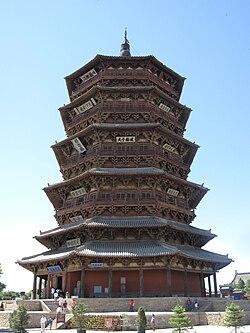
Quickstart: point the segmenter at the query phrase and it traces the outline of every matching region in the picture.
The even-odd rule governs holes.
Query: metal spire
[[[130,47],[129,42],[127,38],[127,28],[125,28],[124,41],[124,42],[122,45],[121,43],[120,56],[131,56],[130,51]]]

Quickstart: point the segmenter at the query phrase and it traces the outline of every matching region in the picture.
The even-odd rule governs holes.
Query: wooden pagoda
[[[205,296],[205,278],[208,278],[209,294],[212,288],[217,292],[216,272],[227,265],[232,261],[228,256],[212,253],[201,248],[215,236],[212,232],[190,226],[195,217],[195,209],[208,190],[203,186],[187,180],[198,146],[186,139],[183,135],[191,110],[179,102],[185,78],[168,68],[153,56],[131,56],[127,35],[121,47],[120,56],[108,56],[98,55],[83,67],[66,77],[66,81],[70,102],[59,109],[66,134],[66,138],[52,146],[64,181],[45,187],[44,191],[54,207],[57,227],[41,233],[34,238],[49,249],[45,252],[24,258],[17,263],[34,273],[33,296],[38,288],[42,297],[49,298],[51,286],[80,297],[135,297],[158,296]],[[212,287],[210,277],[214,278]]]

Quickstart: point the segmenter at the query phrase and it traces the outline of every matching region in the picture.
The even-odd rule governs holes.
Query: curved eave
[[[170,137],[174,138],[175,140],[187,145],[191,147],[193,152],[192,157],[194,153],[194,156],[199,147],[200,146],[195,143],[193,143],[187,139],[176,134],[165,128],[164,127],[164,126],[159,123],[104,123],[96,123],[92,125],[91,125],[79,132],[63,140],[52,145],[51,146],[52,149],[56,149],[61,146],[63,146],[71,142],[71,140],[77,137],[82,137],[86,136],[94,130],[103,129],[103,130],[118,129],[146,129],[159,128],[163,133],[167,133]]]
[[[44,192],[48,191],[60,188],[60,187],[68,185],[83,179],[87,176],[92,175],[114,176],[119,175],[147,175],[162,175],[166,176],[166,178],[174,180],[177,184],[181,184],[192,187],[198,188],[202,191],[207,192],[209,189],[203,186],[171,175],[160,169],[154,167],[128,168],[104,168],[99,167],[93,168],[88,170],[80,175],[70,179],[62,181],[62,182],[47,186],[47,187],[43,188]]]
[[[144,91],[144,92],[148,90],[149,93],[153,91],[157,93],[162,97],[177,107],[184,110],[190,114],[191,110],[192,109],[186,106],[187,105],[182,104],[171,97],[157,87],[152,85],[146,86],[132,86],[104,87],[97,84],[84,93],[78,98],[65,105],[61,106],[58,111],[66,111],[71,108],[78,106],[83,102],[87,100],[88,98],[93,96],[93,94],[97,91],[117,91],[126,90],[127,92]]]
[[[63,187],[72,186],[87,177],[91,175],[112,176],[124,175],[133,176],[143,176],[145,175],[158,176],[162,175],[169,179],[173,180],[176,184],[192,187],[194,189],[194,193],[192,195],[189,199],[190,209],[195,208],[206,193],[209,189],[203,186],[171,175],[160,169],[153,167],[145,167],[141,168],[95,168],[88,170],[80,175],[62,182],[47,186],[43,189],[48,197],[55,208],[59,205],[58,199],[58,195],[57,191]]]
[[[218,269],[220,269],[230,264],[230,263],[234,261],[226,255],[223,255],[212,252],[199,248],[183,245],[176,245],[177,249],[182,253],[182,255],[190,258],[209,262],[216,263],[217,270]]]
[[[51,147],[59,164],[61,160],[61,156],[63,155],[62,150],[63,147],[69,145],[74,145],[70,142],[75,138],[84,138],[88,136],[92,131],[97,130],[106,130],[115,129],[113,130],[122,129],[145,129],[145,130],[157,128],[165,134],[165,133],[170,137],[177,141],[182,143],[188,146],[189,150],[187,154],[183,157],[183,161],[189,168],[193,161],[199,147],[196,143],[193,143],[187,139],[178,135],[163,127],[160,123],[116,123],[118,124],[110,123],[96,123],[91,125],[79,132],[61,141],[51,145]]]
[[[190,234],[199,236],[205,241],[201,242],[201,247],[216,236],[215,234],[211,233],[211,230],[207,230],[201,229],[188,225],[169,220],[154,216],[126,217],[97,216],[85,220],[80,222],[73,222],[69,224],[62,225],[56,228],[43,232],[36,236],[34,238],[42,244],[49,248],[53,248],[53,238],[61,235],[68,234],[75,231],[80,230],[87,228],[115,228],[119,229],[126,228],[155,228],[168,227],[174,230],[182,232],[186,234]]]
[[[123,59],[129,62],[133,62],[135,60],[139,61],[142,60],[149,61],[147,60],[152,60],[152,62],[161,67],[173,75],[184,81],[186,78],[182,76],[170,68],[165,65],[154,56],[153,55],[139,56],[122,57],[120,56],[112,56],[97,54],[94,58],[77,70],[73,72],[65,77],[65,80],[70,79],[74,79],[91,69],[92,67],[101,61],[106,60],[119,60]]]
[[[119,91],[133,92],[148,91],[149,94],[153,92],[161,97],[182,111],[179,120],[171,116],[170,120],[182,127],[185,128],[187,122],[189,117],[192,110],[187,106],[180,103],[159,89],[155,86],[141,86],[133,87],[135,86],[113,87],[106,87],[100,86],[97,84],[92,87],[86,92],[81,96],[79,98],[75,99],[70,103],[59,108],[59,111],[66,131],[67,122],[69,122],[68,115],[69,110],[80,105],[88,100],[92,97],[95,97],[95,94],[99,91],[107,92],[112,91],[116,92]],[[152,103],[152,107],[154,106]]]
[[[94,67],[92,66],[94,66],[100,62],[107,60],[116,60],[114,61],[126,60],[126,62],[141,61],[141,60],[146,61],[150,61],[172,75],[177,79],[178,79],[178,88],[177,90],[180,97],[182,91],[185,79],[186,78],[182,76],[165,65],[152,55],[144,56],[132,56],[128,57],[114,56],[110,56],[100,55],[98,54],[91,60],[83,66],[69,75],[65,77],[67,87],[69,95],[71,95],[72,91],[71,85],[71,81],[88,71]]]
[[[39,254],[21,259],[17,263],[23,266],[47,262],[53,262],[67,259],[73,256],[92,258],[142,258],[159,257],[178,256],[215,264],[217,269],[224,267],[231,263],[232,259],[227,256],[207,251],[202,249],[189,246],[174,245],[153,241],[140,241],[121,241],[117,242],[103,241],[94,241],[86,243],[83,245],[73,248],[61,248],[44,252]]]

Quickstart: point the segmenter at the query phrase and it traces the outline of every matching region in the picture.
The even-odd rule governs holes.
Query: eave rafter
[[[157,82],[157,86],[164,85],[165,89],[170,91],[175,99],[179,100],[185,78],[184,78],[166,66],[152,56],[140,57],[132,57],[126,58],[126,61],[122,61],[122,57],[110,57],[98,55],[95,58],[81,68],[65,78],[70,98],[73,100],[80,97],[79,96],[92,85],[100,80],[102,80],[103,76],[108,77],[109,74],[114,77],[119,77],[122,68],[123,76],[127,71],[127,77],[129,78],[133,69],[139,75],[141,74],[145,77]],[[81,82],[80,77],[85,73],[93,69],[95,70],[96,76],[86,82]]]
[[[104,113],[112,114],[115,111],[117,115],[127,113],[125,112],[131,113],[131,117],[136,112],[143,114],[149,113],[157,115],[159,119],[164,119],[176,127],[179,127],[177,134],[183,134],[185,126],[190,114],[191,109],[186,106],[179,103],[172,99],[157,88],[151,86],[145,87],[141,86],[129,87],[107,87],[95,86],[90,89],[80,98],[73,102],[60,108],[59,110],[68,136],[76,134],[80,129],[87,126],[94,121],[90,119],[94,117],[102,117]],[[80,113],[81,114],[76,113],[76,108],[91,101],[92,106],[84,112]],[[168,109],[167,111],[160,108],[161,105]],[[92,102],[94,97],[94,106]],[[123,102],[123,100],[127,100],[127,102]]]
[[[185,269],[187,271],[200,271],[209,274],[213,274],[213,272],[226,266],[232,261],[227,258],[219,263],[213,260],[202,260],[197,258],[186,256],[180,253],[176,253],[167,255],[143,256],[130,257],[108,256],[101,256],[95,255],[86,257],[75,251],[73,251],[70,255],[60,260],[60,264],[64,270],[68,267],[74,267],[76,270],[81,268],[90,269],[90,263],[103,263],[106,268],[112,267],[114,269],[119,263],[118,270],[121,263],[124,268],[136,268],[142,267],[151,268],[155,267],[159,269],[159,263],[163,263],[163,267],[167,267],[173,270]],[[38,263],[22,262],[18,262],[21,266],[33,272],[37,272],[38,274],[46,274],[48,266],[53,266],[58,264],[58,260],[53,260],[44,260]]]
[[[102,124],[102,126],[91,126],[91,132],[83,131],[76,136],[80,140],[87,150],[87,152],[79,153],[73,145],[72,141],[75,137],[63,141],[52,146],[57,159],[61,167],[61,172],[66,174],[67,180],[73,172],[66,166],[69,165],[73,169],[79,169],[81,164],[87,163],[85,161],[98,154],[98,156],[104,160],[107,153],[102,146],[110,146],[109,152],[119,156],[119,151],[117,151],[116,140],[116,136],[134,136],[136,141],[133,146],[137,154],[145,155],[145,151],[143,154],[139,149],[141,144],[148,144],[148,150],[152,150],[152,153],[156,154],[157,152],[167,159],[169,154],[171,160],[178,161],[184,165],[189,166],[195,156],[198,146],[178,136],[174,136],[169,133],[159,124],[144,124],[142,128],[139,128],[143,125],[138,125],[138,128],[131,129],[128,124],[122,126],[118,129],[117,127],[112,128],[111,124]],[[164,145],[170,146],[174,151],[172,154],[163,149]]]

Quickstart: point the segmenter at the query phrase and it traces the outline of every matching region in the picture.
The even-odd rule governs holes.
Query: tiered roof
[[[51,249],[40,254],[24,258],[19,263],[29,269],[35,264],[57,262],[73,258],[91,259],[97,263],[100,258],[113,259],[142,259],[163,258],[162,263],[179,258],[193,267],[197,267],[197,262],[202,263],[212,272],[229,264],[231,260],[226,256],[204,250],[200,247],[216,236],[209,231],[189,226],[190,220],[178,221],[175,213],[179,211],[181,215],[194,216],[194,210],[208,190],[202,185],[191,182],[184,177],[173,175],[164,168],[140,165],[136,167],[129,165],[118,167],[114,163],[113,167],[100,166],[97,158],[91,149],[105,141],[105,144],[118,144],[113,133],[123,133],[126,140],[126,133],[138,131],[141,141],[136,142],[134,146],[145,143],[162,149],[166,139],[179,144],[181,153],[176,157],[187,173],[199,146],[184,138],[183,134],[191,109],[179,103],[185,78],[163,64],[153,56],[135,57],[130,56],[129,44],[125,33],[125,40],[122,45],[120,57],[99,55],[82,67],[65,78],[70,99],[70,103],[60,108],[61,117],[68,137],[52,146],[62,172],[66,168],[74,168],[80,164],[79,160],[71,161],[73,154],[78,154],[82,160],[92,157],[94,166],[82,170],[79,175],[72,173],[61,182],[45,187],[44,190],[56,211],[56,218],[59,210],[67,210],[59,227],[43,232],[34,238]],[[138,196],[138,216],[121,216],[116,211],[109,216],[103,215],[96,216],[96,206],[106,205],[97,198],[90,204],[90,216],[88,219],[79,205],[85,206],[84,200],[68,208],[65,204],[68,198],[75,200],[73,192],[90,193],[93,188],[99,193],[107,190],[118,191],[113,184],[115,178],[127,180],[133,178],[133,189],[142,190],[140,186],[141,176],[151,177],[144,187],[149,188],[151,184],[158,182],[158,190],[164,195],[172,195],[172,202],[164,202],[164,206],[172,206],[173,220],[157,216],[157,208],[164,215],[164,210],[155,195],[155,206],[152,205],[155,215],[150,212],[145,216],[140,210],[140,203],[147,204],[145,200]],[[123,107],[129,105],[143,105],[139,110],[131,108],[130,112],[157,114],[157,118],[141,117],[139,122],[134,118],[133,122],[125,120],[117,121],[114,116],[110,122],[108,113],[120,113],[126,113]],[[75,138],[86,150],[81,154],[72,143]],[[79,237],[81,245],[67,246],[67,241]],[[180,192],[185,202],[185,207],[176,203],[175,199]],[[80,111],[76,108],[89,102],[91,105]],[[165,123],[157,120],[158,114],[162,113]],[[128,239],[127,234],[128,230],[134,230],[134,235]],[[166,143],[172,153],[177,148]],[[152,140],[150,134],[157,132],[156,139]],[[97,156],[101,158],[104,153],[100,148]],[[98,238],[90,231],[99,230]],[[140,238],[138,230],[144,231],[144,235]],[[112,205],[111,201],[106,203],[107,208]],[[107,115],[105,119],[101,117],[106,111]],[[123,97],[129,94],[134,98]],[[105,178],[110,179],[104,185]],[[92,189],[90,182],[94,183]],[[179,259],[174,263],[178,265]],[[174,237],[168,237],[172,233]]]

